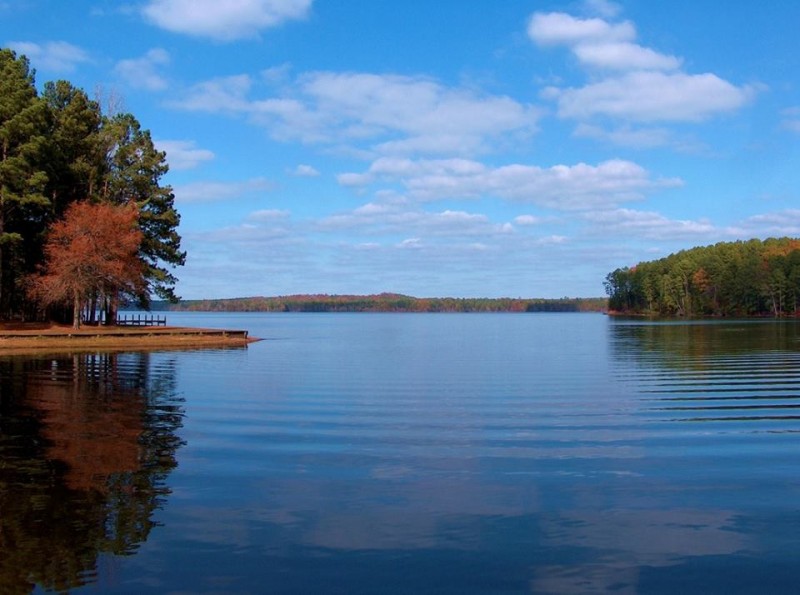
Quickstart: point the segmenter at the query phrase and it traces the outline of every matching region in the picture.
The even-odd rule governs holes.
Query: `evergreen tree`
[[[51,218],[59,219],[71,203],[95,196],[101,180],[104,154],[100,146],[101,136],[102,115],[98,103],[90,100],[84,91],[75,87],[68,81],[46,82],[42,96],[48,107],[50,124],[48,133],[47,160],[49,182],[47,188],[47,194],[51,201]]]
[[[145,276],[148,283],[148,291],[139,296],[141,305],[148,307],[150,291],[163,299],[175,302],[178,298],[174,292],[174,285],[177,280],[168,268],[184,264],[186,255],[180,248],[181,239],[177,231],[180,217],[174,206],[174,195],[170,186],[161,186],[161,179],[167,172],[166,154],[155,149],[149,131],[141,129],[140,124],[132,114],[120,114],[104,120],[100,137],[105,152],[104,175],[99,195],[101,200],[117,204],[125,204],[133,200],[139,211],[139,224],[144,236],[139,254],[147,268]]]
[[[47,112],[45,103],[39,98],[35,86],[34,75],[25,56],[18,57],[12,50],[2,49],[0,53],[0,315],[9,315],[13,309],[22,309],[21,295],[15,291],[21,277],[34,266],[25,245],[49,201],[44,195],[47,175],[42,166],[46,137]]]

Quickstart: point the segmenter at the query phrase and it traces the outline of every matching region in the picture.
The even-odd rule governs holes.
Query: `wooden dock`
[[[125,325],[121,326],[91,326],[85,325],[78,329],[66,326],[50,325],[17,325],[13,327],[0,326],[0,353],[47,349],[67,350],[76,348],[85,349],[112,349],[151,350],[177,348],[243,346],[258,340],[249,336],[248,330],[221,329],[182,327]]]

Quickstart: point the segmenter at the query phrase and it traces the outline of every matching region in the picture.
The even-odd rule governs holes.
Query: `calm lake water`
[[[300,593],[797,593],[800,577],[800,326],[796,321],[662,323],[617,320],[594,314],[169,314],[169,323],[246,329],[266,340],[242,349],[0,358],[0,593]]]

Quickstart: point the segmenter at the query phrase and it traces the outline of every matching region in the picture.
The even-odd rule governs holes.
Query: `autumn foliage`
[[[89,301],[100,296],[115,298],[121,294],[136,295],[145,290],[144,266],[139,256],[143,235],[138,226],[138,211],[134,205],[117,206],[105,203],[95,204],[85,201],[71,204],[63,218],[52,225],[44,247],[45,262],[39,274],[30,279],[30,295],[42,305],[72,304],[76,329],[80,324],[82,307]]]

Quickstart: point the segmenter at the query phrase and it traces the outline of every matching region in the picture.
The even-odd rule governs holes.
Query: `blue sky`
[[[601,296],[608,271],[698,245],[757,237],[800,236],[800,43],[797,36],[800,2],[784,2],[653,1],[391,0],[144,0],[125,3],[107,0],[0,0],[0,43],[30,57],[39,83],[65,78],[119,110],[132,112],[166,153],[171,170],[163,181],[174,188],[188,264],[178,270],[178,293],[186,298],[327,293],[399,292],[417,296],[496,297]]]

